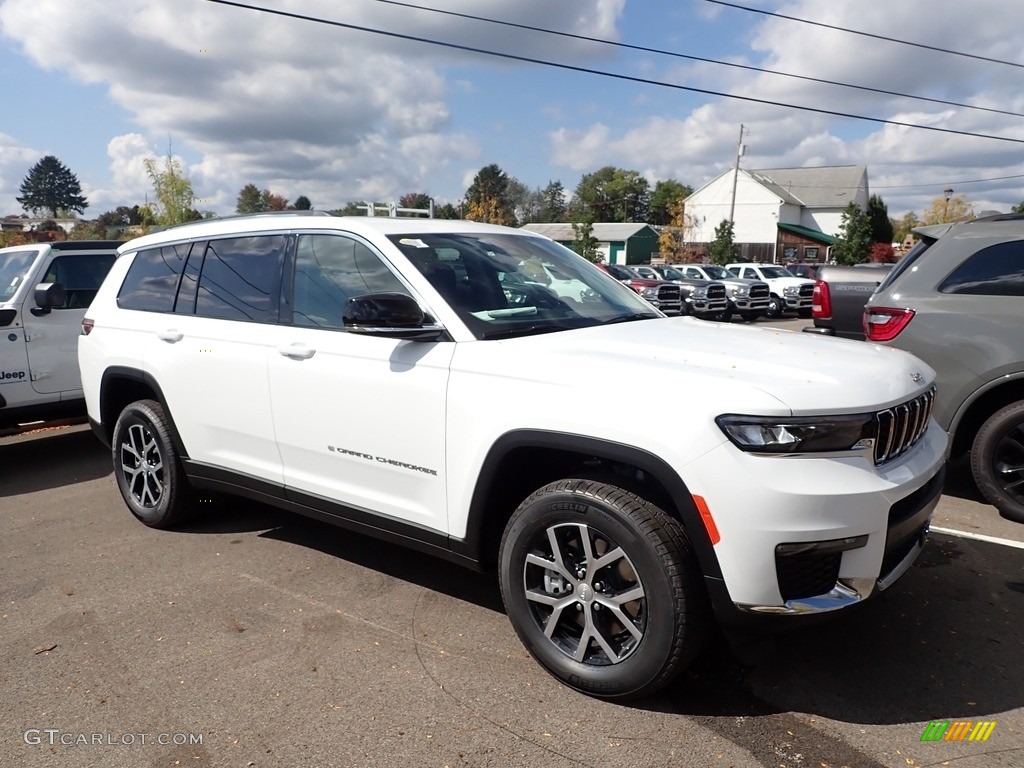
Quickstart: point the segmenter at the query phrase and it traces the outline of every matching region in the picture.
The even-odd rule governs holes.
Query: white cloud
[[[19,189],[22,181],[32,166],[43,156],[43,152],[24,146],[7,134],[0,133],[0,216],[11,215],[17,215],[23,213],[21,206],[15,199],[20,193]]]
[[[197,196],[230,210],[238,189],[248,181],[292,198],[303,193],[327,207],[365,195],[392,196],[428,187],[436,170],[468,161],[477,149],[475,138],[451,131],[450,90],[440,66],[479,60],[481,56],[330,25],[207,3],[158,3],[153,0],[80,0],[71,4],[57,0],[5,0],[0,6],[0,29],[40,66],[89,83],[107,84],[111,99],[133,117],[142,132],[114,138],[107,149],[113,161],[111,183],[92,195],[93,208],[115,202],[119,195],[138,195],[139,167],[146,138],[172,137],[176,148],[199,155],[192,168]],[[284,0],[273,7],[297,14],[486,49],[510,50],[522,55],[541,55],[550,50],[551,37],[378,3],[340,4],[327,0]],[[445,8],[529,24],[543,17],[544,25],[599,37],[612,37],[625,0],[587,0],[581,3],[550,4],[547,0],[506,0],[489,4],[485,11],[469,0],[452,0]],[[560,58],[583,61],[598,49],[594,44],[567,40],[559,43]]]

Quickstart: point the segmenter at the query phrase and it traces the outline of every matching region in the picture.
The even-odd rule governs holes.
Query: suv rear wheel
[[[996,412],[981,427],[974,440],[971,452],[971,467],[976,483],[984,497],[997,508],[1002,516],[1015,522],[1024,523],[1024,400],[1009,405]]]
[[[691,548],[679,522],[648,501],[617,487],[582,478],[554,482],[536,491],[519,506],[506,527],[500,550],[500,580],[504,604],[515,630],[534,658],[564,683],[584,693],[611,699],[627,699],[648,695],[671,681],[698,652],[708,627],[706,598]]]
[[[171,437],[167,418],[160,404],[152,400],[141,400],[129,404],[122,411],[115,425],[112,438],[113,463],[120,492],[133,515],[149,527],[168,528],[182,521],[193,512],[195,507],[192,489],[185,477]]]

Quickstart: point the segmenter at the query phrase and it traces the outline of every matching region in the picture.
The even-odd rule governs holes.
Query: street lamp
[[[945,204],[944,209],[943,223],[948,220],[948,207],[950,199],[952,196],[954,191],[950,186],[944,189]]]

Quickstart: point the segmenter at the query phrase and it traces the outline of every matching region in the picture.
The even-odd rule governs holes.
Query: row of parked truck
[[[786,312],[794,312],[803,317],[811,317],[815,280],[798,277],[781,265],[758,263],[732,263],[724,266],[711,264],[639,265],[605,264],[602,268],[668,314],[682,314],[717,320],[729,320],[735,315],[748,322],[762,317],[780,317]]]

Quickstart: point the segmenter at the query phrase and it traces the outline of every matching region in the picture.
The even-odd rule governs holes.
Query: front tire
[[[578,691],[603,698],[623,700],[647,696],[672,681],[700,649],[708,628],[707,600],[691,548],[680,523],[650,502],[620,488],[590,480],[570,479],[548,484],[523,501],[510,520],[503,535],[499,557],[502,598],[513,627],[531,655],[559,680]]]
[[[169,422],[160,404],[152,400],[141,400],[128,404],[117,418],[112,437],[112,450],[115,476],[122,496],[133,515],[146,525],[155,528],[167,528],[183,521],[195,512],[194,495],[182,469],[180,460],[170,435]]]
[[[772,295],[769,300],[765,314],[767,318],[774,319],[781,318],[783,311],[783,302],[778,296]]]
[[[1004,518],[1024,524],[1024,400],[1002,408],[986,420],[975,437],[971,451],[971,470],[978,488],[987,501],[997,508]]]

